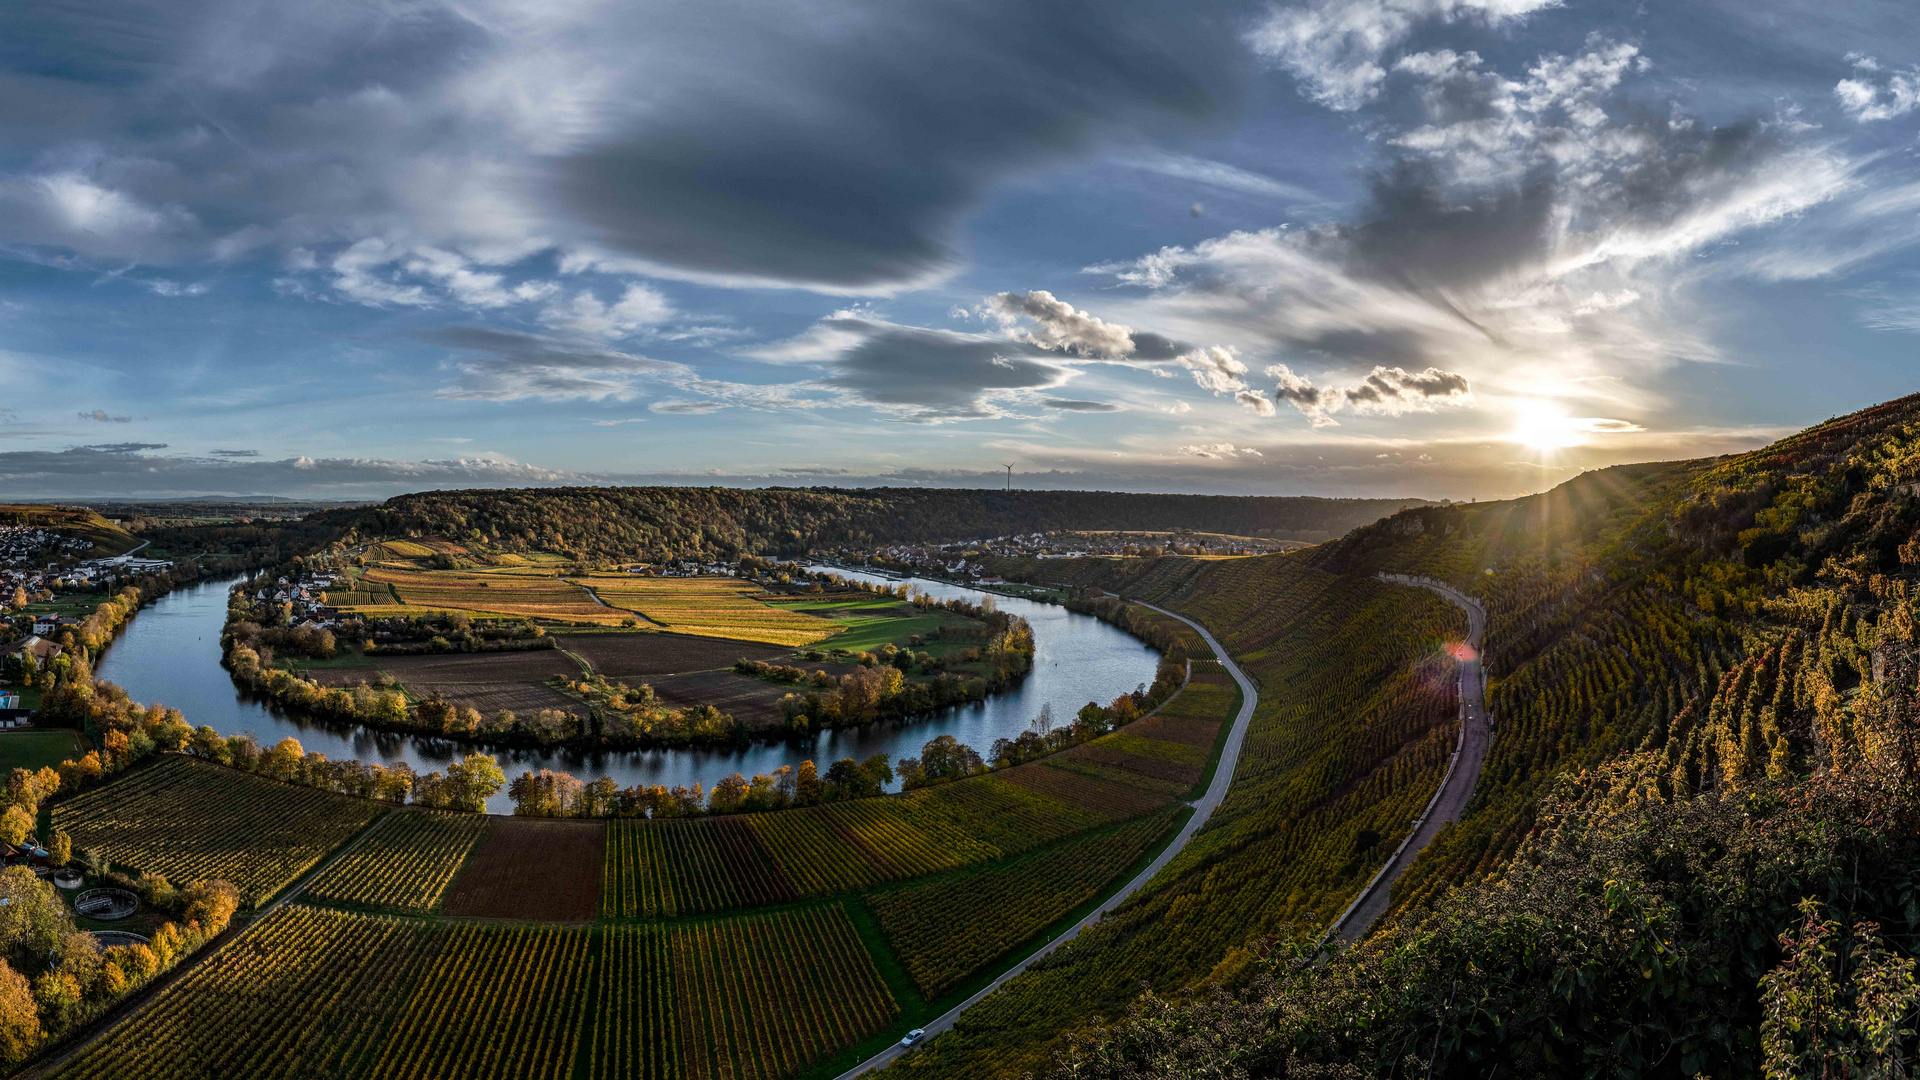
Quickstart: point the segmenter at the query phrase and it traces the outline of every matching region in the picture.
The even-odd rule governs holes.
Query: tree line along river
[[[706,785],[736,771],[748,776],[812,758],[822,767],[845,756],[861,760],[880,752],[892,759],[917,756],[927,740],[949,734],[985,753],[997,738],[1012,738],[1027,728],[1045,704],[1064,720],[1089,701],[1105,702],[1152,679],[1158,655],[1137,639],[1091,617],[1028,600],[995,595],[1000,610],[1026,618],[1034,630],[1035,658],[1032,674],[1016,688],[976,704],[957,706],[929,717],[820,732],[801,741],[755,743],[743,748],[663,749],[623,752],[487,748],[511,779],[526,770],[553,769],[587,779],[608,775],[621,785]],[[474,749],[469,744],[375,730],[311,718],[264,702],[235,684],[221,664],[220,640],[229,590],[238,577],[183,586],[142,609],[106,651],[94,675],[122,686],[134,700],[179,708],[192,726],[210,726],[224,735],[252,733],[264,747],[292,735],[307,749],[333,758],[385,763],[405,762],[420,773],[440,769]],[[905,579],[937,599],[980,596],[980,591],[924,579]],[[511,803],[503,791],[488,803],[494,813],[511,813]],[[880,583],[892,580],[823,567],[851,578]]]

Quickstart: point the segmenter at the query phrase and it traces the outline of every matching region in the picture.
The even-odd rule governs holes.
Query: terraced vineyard
[[[637,613],[675,632],[696,636],[729,638],[792,647],[809,645],[837,634],[843,628],[835,622],[761,603],[753,598],[758,590],[749,584],[725,578],[652,578],[617,574],[590,576],[584,580],[606,604]]]
[[[270,915],[244,939],[208,960],[56,1075],[69,1080],[316,1077],[416,1080],[420,1078],[709,1077],[774,1080],[858,1040],[889,1022],[898,1009],[841,906],[659,929],[444,924],[347,913],[294,904]]]
[[[234,884],[250,904],[263,902],[318,862],[320,858],[389,809],[387,804],[281,783],[183,757],[173,756],[54,807],[53,827],[69,832],[76,847],[101,851],[115,863],[164,875],[179,885],[205,878],[222,878]]]
[[[356,848],[334,863],[308,888],[306,895],[319,899],[421,912],[432,911],[469,853],[485,832],[488,820],[484,815],[407,810],[390,813]]]
[[[372,830],[315,879],[308,893],[245,931],[56,1074],[63,1077],[258,1078],[283,1075],[418,1080],[441,1077],[784,1079],[804,1073],[906,1018],[912,1018],[1101,891],[1164,835],[1233,698],[1213,695],[1199,717],[1137,723],[1108,738],[1027,765],[887,797],[839,801],[769,813],[656,820],[489,817],[375,803],[277,783],[177,756],[55,808],[58,822],[122,862],[185,877],[218,872],[262,900],[366,824]],[[452,661],[407,658],[419,668]]]
[[[869,901],[895,951],[923,994],[933,999],[987,967],[995,959],[1100,892],[1167,831],[1174,818],[1172,812],[1161,812],[1087,835],[973,873],[873,895]]]

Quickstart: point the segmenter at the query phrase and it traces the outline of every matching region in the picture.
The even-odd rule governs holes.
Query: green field
[[[930,634],[941,627],[977,625],[962,617],[942,612],[922,614],[908,604],[890,598],[861,596],[826,600],[808,599],[778,602],[775,606],[781,609],[829,620],[844,629],[821,646],[853,652],[873,651],[888,643],[907,649],[911,636]],[[936,655],[977,643],[929,641],[911,648]]]
[[[15,767],[36,770],[45,767],[55,767],[63,761],[76,759],[84,755],[86,748],[83,740],[77,732],[67,729],[0,731],[0,776],[8,775]]]

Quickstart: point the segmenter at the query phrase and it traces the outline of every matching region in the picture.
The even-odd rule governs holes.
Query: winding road
[[[1458,820],[1476,785],[1490,745],[1490,733],[1485,706],[1485,685],[1481,654],[1486,622],[1486,611],[1476,599],[1432,579],[1403,575],[1381,574],[1384,580],[1434,591],[1467,613],[1469,626],[1464,653],[1459,655],[1459,694],[1461,721],[1459,741],[1440,785],[1408,837],[1322,939],[1357,942],[1389,908],[1393,884],[1446,823]]]
[[[1115,909],[1162,871],[1204,825],[1227,794],[1258,697],[1255,687],[1213,636],[1197,622],[1179,614],[1136,600],[1143,606],[1184,622],[1200,634],[1241,690],[1241,707],[1234,719],[1209,786],[1199,799],[1190,804],[1195,809],[1179,833],[1148,866],[1102,903],[1100,907],[1031,953],[982,989],[937,1018],[922,1025],[927,1039],[949,1030],[962,1013]],[[840,1080],[846,1080],[888,1065],[910,1049],[896,1044],[841,1074]]]

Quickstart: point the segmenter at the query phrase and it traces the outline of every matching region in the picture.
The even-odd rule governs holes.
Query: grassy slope
[[[18,525],[48,528],[94,543],[93,556],[109,556],[124,553],[139,545],[139,540],[93,511],[83,508],[25,504],[0,504],[0,525]]]

